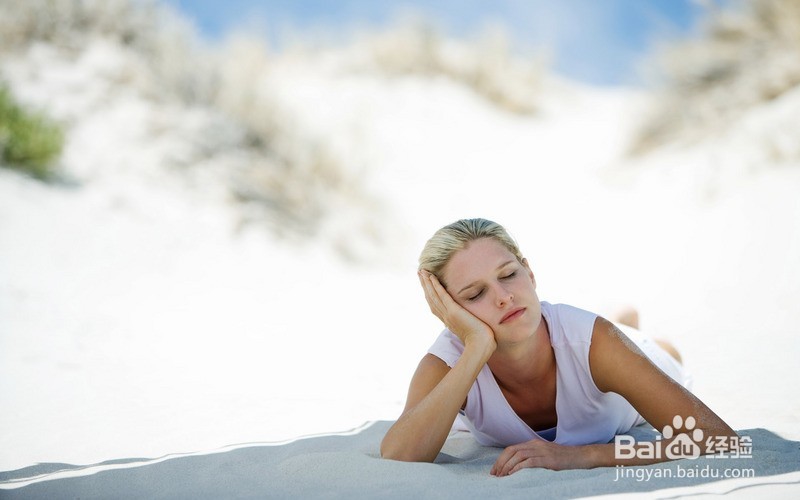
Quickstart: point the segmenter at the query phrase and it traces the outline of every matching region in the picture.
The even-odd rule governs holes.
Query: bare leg
[[[662,339],[654,339],[656,343],[660,346],[669,354],[681,364],[682,364],[682,358],[680,354],[674,346],[669,341]]]
[[[612,321],[618,323],[629,326],[633,328],[639,329],[639,313],[633,306],[626,306],[619,309],[612,315]],[[657,344],[675,359],[682,364],[682,358],[675,346],[665,339],[654,339]]]
[[[619,309],[612,314],[611,317],[612,322],[619,323],[639,330],[639,313],[633,306],[626,306]]]

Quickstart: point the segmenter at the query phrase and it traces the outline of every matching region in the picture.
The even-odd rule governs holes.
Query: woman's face
[[[535,290],[536,283],[532,272],[525,261],[521,264],[513,254],[500,243],[491,238],[483,238],[470,242],[466,248],[455,253],[445,267],[442,274],[448,291],[455,301],[492,328],[498,340],[520,339],[530,335],[537,329],[541,321],[541,306]]]

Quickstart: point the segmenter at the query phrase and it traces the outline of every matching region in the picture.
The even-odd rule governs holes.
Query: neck
[[[496,379],[506,385],[529,384],[537,381],[546,379],[550,376],[555,365],[555,358],[550,340],[549,329],[543,316],[538,327],[531,336],[520,342],[512,344],[500,344],[488,363]]]

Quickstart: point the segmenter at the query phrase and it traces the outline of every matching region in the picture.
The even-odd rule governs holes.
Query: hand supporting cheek
[[[493,352],[496,347],[496,342],[493,330],[485,323],[456,302],[449,293],[434,275],[425,271],[420,271],[418,275],[431,311],[435,316],[441,320],[448,329],[458,336],[465,346],[473,342],[478,342],[489,347]]]

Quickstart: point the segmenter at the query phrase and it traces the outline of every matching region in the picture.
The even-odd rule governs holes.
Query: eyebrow
[[[471,283],[460,290],[457,294],[461,294],[464,291],[478,284],[479,282],[480,281],[476,281],[472,283]],[[515,259],[511,259],[511,260],[505,262],[500,265],[495,270],[499,270],[508,265],[516,261]]]

